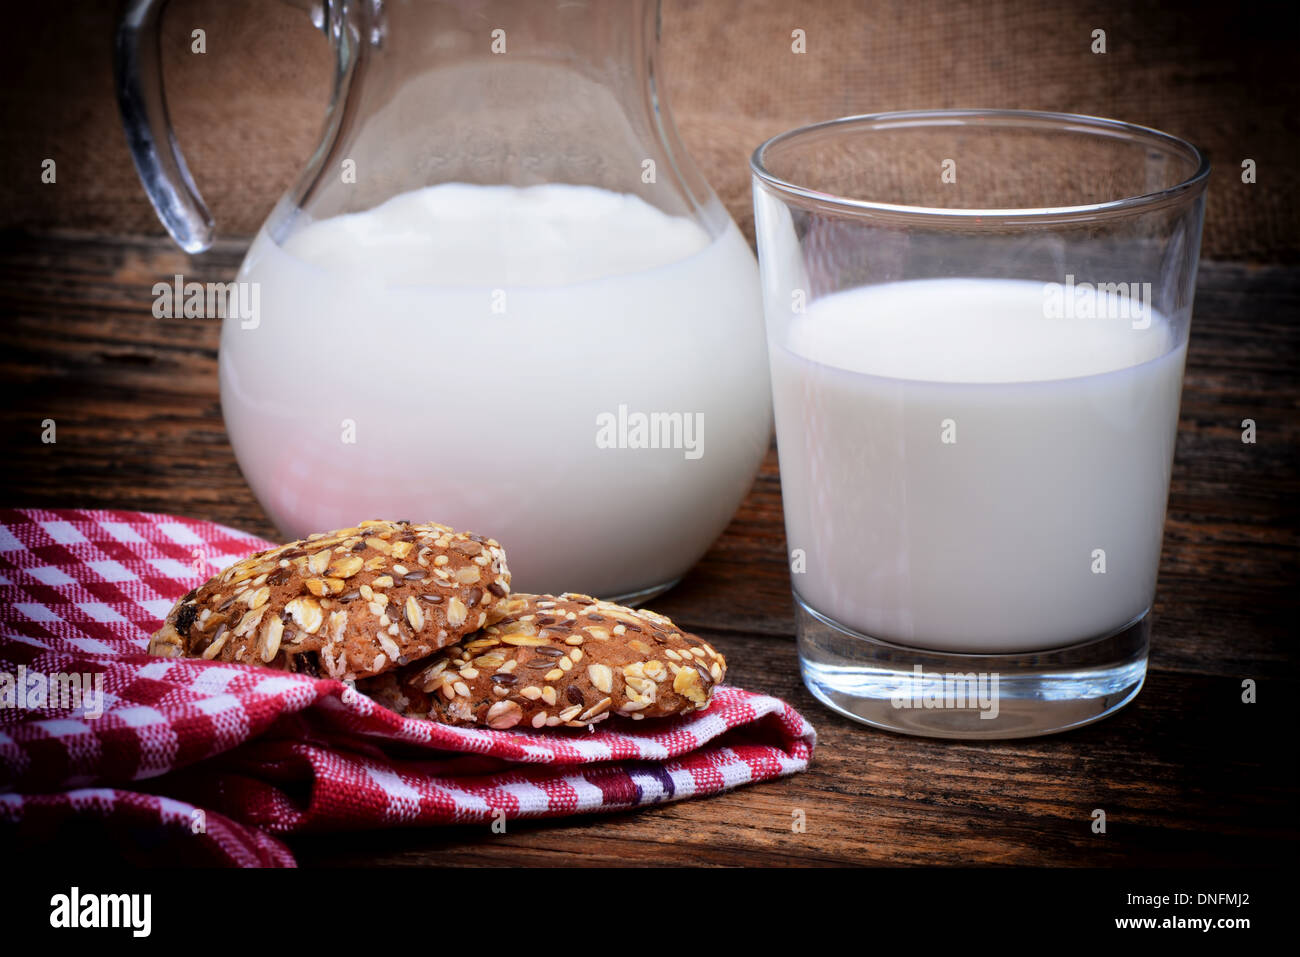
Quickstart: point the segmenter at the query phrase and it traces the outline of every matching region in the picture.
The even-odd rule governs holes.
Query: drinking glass
[[[753,192],[801,670],[809,690],[830,708],[869,725],[920,735],[960,738],[1008,738],[1052,733],[1100,719],[1131,701],[1143,684],[1203,219],[1208,163],[1196,147],[1162,132],[1101,118],[1025,111],[926,111],[850,117],[783,133],[752,154]]]

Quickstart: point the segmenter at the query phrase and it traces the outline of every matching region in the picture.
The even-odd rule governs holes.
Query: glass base
[[[612,596],[598,596],[604,600],[634,608],[638,608],[645,602],[662,594],[677,585],[682,580],[680,576],[667,582],[635,591]]]
[[[906,734],[953,739],[1005,739],[1045,735],[1089,724],[1120,709],[1137,695],[1145,679],[1150,628],[1148,612],[1110,636],[1062,648],[1005,654],[965,654],[909,648],[858,633],[813,610],[794,595],[801,672],[805,685],[822,703],[846,717],[875,727]]]

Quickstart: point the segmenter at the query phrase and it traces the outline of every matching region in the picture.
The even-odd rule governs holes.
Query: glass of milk
[[[877,727],[935,737],[1006,738],[1052,733],[1095,721],[1130,702],[1143,684],[1199,250],[1209,164],[1193,146],[1162,132],[1093,117],[1012,111],[937,111],[852,117],[788,132],[760,145],[751,163],[785,517],[803,679],[815,696],[841,714]]]
[[[221,402],[228,434],[248,485],[287,539],[378,517],[440,522],[500,539],[507,550],[515,588],[535,592],[576,591],[632,603],[671,587],[704,553],[743,499],[771,440],[770,390],[757,265],[750,247],[680,144],[661,86],[657,0],[477,0],[471,4],[414,0],[408,3],[331,3],[315,13],[336,57],[335,84],[321,143],[252,242],[234,285],[246,310],[224,314],[219,356]],[[171,136],[156,53],[160,0],[139,0],[123,16],[117,44],[120,104],[137,168],[165,226],[187,251],[200,252],[212,241],[213,225]],[[276,102],[268,97],[263,114],[242,118],[248,126],[276,127]]]

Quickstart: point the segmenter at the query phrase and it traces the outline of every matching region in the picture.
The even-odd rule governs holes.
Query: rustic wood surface
[[[728,657],[734,683],[782,696],[805,713],[818,729],[819,745],[808,773],[711,798],[610,816],[515,824],[499,837],[484,827],[307,836],[289,841],[305,864],[1064,864],[1268,864],[1294,861],[1297,848],[1296,795],[1297,484],[1300,328],[1300,268],[1202,264],[1158,592],[1150,675],[1137,701],[1105,722],[1051,738],[999,743],[942,743],[870,730],[827,712],[803,688],[798,679],[776,457],[771,453],[738,515],[698,568],[654,606],[714,642]],[[152,284],[179,272],[198,282],[231,278],[243,249],[231,243],[193,261],[163,241],[0,233],[0,379],[6,392],[0,504],[144,509],[206,518],[276,537],[240,475],[222,425],[216,383],[217,323],[201,320],[158,320],[151,317]],[[1093,834],[1089,824],[1095,808],[1107,811],[1107,834]],[[1259,704],[1240,702],[1244,678],[1257,681]],[[57,445],[39,441],[43,419],[57,421]],[[1257,422],[1257,443],[1242,443],[1242,422]],[[806,814],[806,833],[791,832],[794,810]]]

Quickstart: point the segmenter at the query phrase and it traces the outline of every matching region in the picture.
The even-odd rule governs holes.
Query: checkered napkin
[[[790,775],[808,767],[815,731],[800,714],[778,699],[723,685],[707,710],[677,720],[598,724],[596,731],[558,730],[529,733],[466,729],[400,717],[340,682],[242,665],[148,656],[146,642],[178,597],[236,560],[271,543],[209,522],[139,512],[0,509],[0,829],[27,840],[77,827],[111,842],[136,862],[293,865],[293,858],[276,833],[479,822],[624,809],[717,793],[745,783]]]

